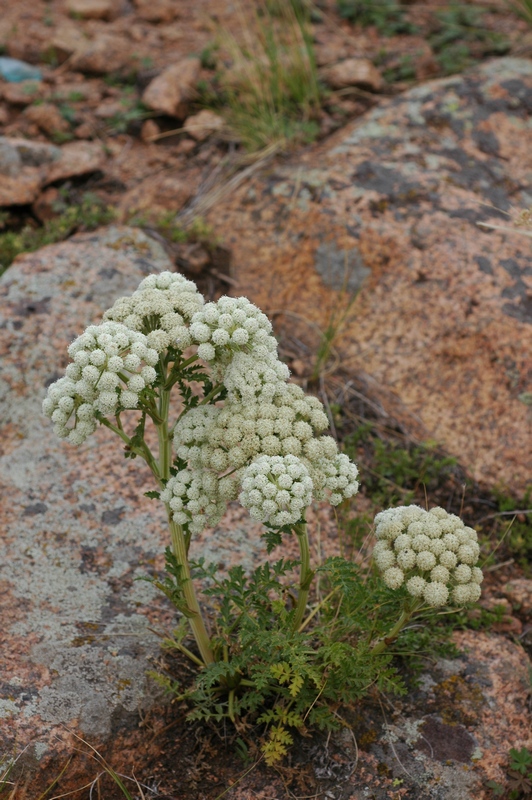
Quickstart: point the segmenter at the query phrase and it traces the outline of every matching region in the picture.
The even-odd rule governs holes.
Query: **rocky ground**
[[[530,663],[532,603],[530,501],[532,434],[530,239],[477,225],[512,226],[531,202],[532,29],[503,3],[410,2],[354,21],[350,1],[320,3],[307,9],[323,92],[319,104],[270,147],[249,154],[249,128],[237,126],[230,99],[243,88],[227,34],[253,36],[261,22],[248,4],[167,0],[60,0],[4,2],[0,22],[2,53],[41,71],[20,83],[0,79],[0,260],[2,268],[1,352],[2,442],[1,446],[2,514],[2,688],[0,736],[3,757],[23,753],[19,767],[0,791],[15,800],[69,796],[125,797],[105,772],[103,760],[126,775],[131,796],[198,800],[301,797],[458,799],[510,797],[509,748],[532,748],[530,733]],[[73,453],[43,431],[38,411],[44,387],[62,371],[66,344],[121,294],[133,290],[147,270],[183,270],[208,296],[244,293],[271,315],[295,379],[327,403],[334,432],[362,466],[364,487],[343,535],[350,548],[366,536],[374,510],[404,500],[444,505],[480,530],[489,574],[480,607],[460,618],[455,651],[426,662],[405,698],[384,698],[371,692],[365,705],[347,712],[353,735],[302,740],[277,772],[236,756],[232,733],[183,724],[182,710],[160,704],[145,680],[146,667],[159,655],[154,629],[171,625],[170,610],[134,579],[159,563],[164,541],[138,469],[116,462],[103,430],[94,449]],[[257,555],[258,531],[234,509],[216,533],[225,542],[228,531],[251,565]],[[319,521],[332,552],[340,545],[335,521],[325,516]],[[94,228],[116,222],[133,225],[89,233]],[[210,533],[198,546],[212,556]],[[221,555],[230,564],[236,549],[228,545]],[[278,26],[279,11],[273,0],[267,6]],[[514,797],[529,797],[523,782]],[[64,239],[32,255],[18,255]]]

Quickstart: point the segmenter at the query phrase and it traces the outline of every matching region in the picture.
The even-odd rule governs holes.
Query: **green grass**
[[[292,4],[285,4],[274,16],[265,4],[258,4],[254,14],[242,15],[239,33],[223,29],[220,33],[220,46],[231,57],[232,69],[220,76],[222,95],[220,99],[221,109],[233,134],[249,152],[257,151],[274,144],[285,145],[289,142],[308,142],[315,138],[319,129],[317,121],[321,105],[322,91],[318,80],[311,33],[305,17],[296,13]]]
[[[506,53],[510,46],[508,40],[503,35],[489,29],[484,24],[483,19],[486,9],[482,7],[474,7],[463,4],[452,4],[436,13],[437,30],[428,38],[442,72],[447,75],[462,71],[476,60],[492,55],[500,55]]]

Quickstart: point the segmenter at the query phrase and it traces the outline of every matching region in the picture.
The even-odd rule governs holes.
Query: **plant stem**
[[[187,556],[185,539],[182,527],[173,520],[173,511],[167,506],[168,517],[173,550],[178,564],[181,568],[181,586],[188,610],[187,617],[204,663],[207,665],[215,661],[209,637],[203,620],[191,577]]]
[[[293,630],[298,630],[302,622],[307,603],[311,583],[314,576],[314,572],[310,567],[310,555],[307,526],[304,522],[295,526],[294,531],[297,536],[301,557],[300,574],[299,593],[293,623]]]
[[[400,617],[396,623],[386,636],[378,642],[370,651],[372,656],[379,655],[391,644],[394,642],[403,628],[423,603],[419,601],[415,601],[412,606],[408,606],[402,610]]]

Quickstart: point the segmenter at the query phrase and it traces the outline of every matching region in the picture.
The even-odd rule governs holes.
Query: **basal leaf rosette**
[[[308,470],[301,460],[295,456],[271,456],[263,455],[256,459],[243,471],[242,490],[239,496],[240,503],[249,510],[251,517],[274,527],[296,524],[304,518],[304,511],[311,502],[313,485]]]
[[[47,396],[43,402],[43,412],[54,422],[54,431],[59,437],[68,439],[72,444],[80,445],[95,430],[98,414],[106,417],[114,415],[119,409],[137,409],[142,392],[156,381],[157,375],[154,365],[158,362],[158,351],[150,347],[146,335],[111,321],[90,327],[69,346],[68,353],[74,361],[66,367],[65,376],[49,386]]]
[[[476,566],[480,552],[475,529],[465,526],[461,518],[438,507],[426,511],[420,507],[413,505],[384,510],[375,517],[377,542],[373,554],[375,564],[382,573],[384,582],[393,590],[405,584],[409,595],[423,600],[430,606],[439,607],[451,602],[460,606],[478,600],[481,593],[480,585],[483,579],[482,570]]]
[[[147,337],[149,346],[161,353],[171,346],[184,350],[194,342],[189,329],[190,322],[198,310],[203,307],[204,299],[193,282],[178,273],[165,272],[147,276],[132,295],[118,299],[111,308],[105,312],[104,319],[119,322],[131,329],[144,333]]]

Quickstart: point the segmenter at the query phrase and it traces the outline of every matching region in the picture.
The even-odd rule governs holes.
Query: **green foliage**
[[[406,18],[404,10],[395,0],[338,0],[338,10],[341,16],[353,22],[358,23],[365,27],[374,25],[381,34],[388,36],[399,34],[411,34],[416,32],[417,28]]]
[[[404,505],[412,502],[416,492],[424,486],[428,490],[436,488],[452,471],[457,459],[439,453],[433,442],[414,444],[409,443],[403,444],[381,438],[376,428],[370,421],[359,427],[356,432],[346,437],[344,445],[345,452],[353,458],[360,456],[360,450],[363,450],[363,461],[372,467],[364,476],[365,489],[377,506],[389,506],[399,502]]]
[[[400,592],[389,590],[371,570],[362,570],[350,561],[339,557],[329,559],[318,569],[321,597],[298,629],[293,628],[295,593],[293,573],[299,562],[281,559],[272,564],[266,562],[248,576],[241,566],[231,567],[226,578],[220,577],[216,566],[200,560],[192,565],[192,576],[208,587],[204,591],[216,613],[217,628],[212,640],[216,661],[199,672],[193,686],[185,689],[167,676],[165,680],[168,690],[193,705],[188,717],[219,722],[225,720],[263,726],[262,750],[267,764],[272,764],[282,758],[293,741],[293,731],[304,733],[310,728],[336,729],[341,725],[334,711],[335,704],[350,704],[363,696],[371,685],[382,691],[404,694],[405,686],[391,658],[402,652],[420,654],[426,649],[434,650],[435,634],[410,630],[397,640],[393,652],[372,656],[371,645],[389,631],[397,617],[397,605],[407,599],[406,590]],[[176,607],[182,608],[184,598],[179,593],[180,579],[168,550],[168,569],[174,576],[171,589]],[[182,648],[186,632],[183,627],[166,646]]]
[[[531,508],[532,500],[532,486],[529,486],[523,497],[518,499],[509,495],[502,491],[496,492],[496,496],[500,517],[498,523],[497,531],[500,536],[504,536],[504,546],[525,570],[529,572],[532,559],[532,512]],[[516,512],[515,518],[511,512]]]
[[[461,71],[471,64],[476,59],[492,55],[498,55],[506,53],[510,46],[508,40],[502,35],[485,27],[483,23],[483,15],[487,9],[461,4],[453,4],[436,13],[437,29],[429,38],[429,42],[434,51],[441,69],[446,75]]]
[[[518,750],[512,747],[509,752],[509,763],[506,771],[508,776],[507,791],[504,786],[494,781],[489,781],[487,785],[491,790],[494,797],[505,797],[509,800],[527,800],[532,797],[532,753],[528,748],[523,746]]]
[[[60,215],[46,222],[40,228],[27,225],[19,231],[6,231],[0,234],[0,273],[4,271],[21,252],[32,252],[46,245],[65,240],[74,233],[81,230],[92,230],[113,220],[115,215],[114,210],[107,206],[95,195],[91,193],[85,193],[80,203],[76,205],[67,205],[64,199],[59,200],[56,211],[60,211]]]

